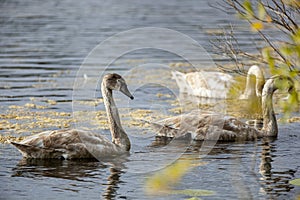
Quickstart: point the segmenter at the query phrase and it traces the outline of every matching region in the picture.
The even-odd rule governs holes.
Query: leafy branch
[[[257,47],[259,54],[253,54],[243,51],[239,47],[238,42],[234,35],[232,27],[231,26],[231,31],[224,32],[223,38],[217,38],[217,44],[213,43],[213,45],[217,50],[217,52],[224,54],[234,61],[237,67],[236,71],[241,72],[243,68],[244,64],[243,60],[247,59],[261,64],[268,65],[270,68],[271,73],[278,74],[288,74],[293,77],[300,75],[299,71],[300,63],[300,31],[299,27],[300,11],[300,0],[267,0],[263,1],[259,0],[255,2],[247,0],[242,1],[238,0],[224,0],[222,4],[218,3],[218,9],[228,12],[229,9],[234,10],[238,15],[241,18],[249,23],[252,30],[260,35],[260,36],[265,42],[265,46],[261,47]],[[285,41],[277,41],[271,40],[267,33],[266,29],[274,29],[286,35],[288,39]]]

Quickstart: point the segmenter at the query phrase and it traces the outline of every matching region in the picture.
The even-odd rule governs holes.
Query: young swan
[[[45,131],[27,138],[19,143],[15,142],[9,142],[12,144],[22,153],[25,158],[54,159],[68,159],[91,158],[96,158],[92,155],[101,156],[109,156],[112,154],[121,154],[130,150],[130,141],[127,135],[121,125],[118,111],[113,98],[112,91],[117,90],[123,93],[131,99],[134,99],[127,87],[125,80],[119,75],[114,73],[112,74],[108,74],[104,76],[101,87],[105,106],[108,118],[108,121],[112,137],[112,141],[110,141],[105,137],[96,133],[74,129],[63,130]]]
[[[177,84],[179,88],[180,93],[186,93],[189,95],[208,98],[227,98],[228,90],[229,92],[230,87],[234,82],[233,76],[225,73],[219,72],[211,72],[203,71],[187,73],[187,74],[176,71],[172,71],[172,78],[175,79]],[[260,97],[264,83],[265,83],[264,74],[260,67],[253,65],[248,71],[247,76],[246,87],[244,92],[239,99],[247,99],[255,97],[255,96]]]
[[[252,140],[263,137],[277,137],[278,133],[278,127],[273,107],[272,98],[273,94],[278,88],[282,88],[283,85],[288,87],[290,93],[294,92],[294,85],[292,79],[282,76],[274,76],[268,80],[264,86],[262,94],[263,127],[261,131],[235,118],[227,117],[214,113],[206,113],[194,112],[169,118],[152,124],[154,129],[158,132],[157,136],[168,137],[179,137],[188,133],[192,134],[193,139],[198,140],[208,140],[229,141]]]

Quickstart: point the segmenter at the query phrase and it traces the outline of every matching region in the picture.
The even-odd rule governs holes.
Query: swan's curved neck
[[[263,86],[265,82],[264,74],[263,72],[258,66],[254,65],[248,71],[247,75],[246,86],[243,96],[246,99],[256,96],[259,97],[263,94],[262,93]],[[253,89],[255,88],[255,90]],[[255,87],[254,86],[255,84]]]
[[[130,141],[127,135],[121,125],[119,114],[118,110],[115,104],[112,93],[112,90],[106,87],[106,86],[103,82],[102,85],[102,94],[107,114],[108,120],[109,125],[112,137],[112,142],[129,152],[130,148]]]
[[[276,137],[278,133],[278,127],[273,106],[272,98],[274,90],[274,80],[270,79],[271,80],[268,80],[264,87],[262,94],[262,101],[263,121],[263,129],[262,129],[264,136]]]

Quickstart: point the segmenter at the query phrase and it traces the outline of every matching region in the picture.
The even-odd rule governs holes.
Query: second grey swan
[[[263,137],[277,137],[278,133],[278,127],[275,114],[274,112],[272,99],[273,93],[285,83],[288,88],[290,93],[294,92],[294,83],[292,79],[284,76],[274,76],[265,83],[262,93],[262,95],[263,128],[259,130],[235,118],[221,115],[214,113],[206,113],[194,112],[177,116],[162,120],[152,124],[152,127],[157,131],[157,136],[168,137],[179,137],[187,133],[191,133],[194,140],[210,140],[227,141],[254,140]]]

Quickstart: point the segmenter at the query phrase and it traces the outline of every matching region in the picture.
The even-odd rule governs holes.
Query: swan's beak
[[[127,96],[132,100],[134,99],[133,95],[130,93],[127,87],[127,85],[122,85],[120,89],[120,93],[121,92]]]

